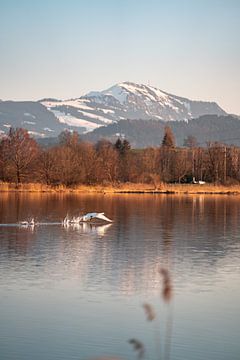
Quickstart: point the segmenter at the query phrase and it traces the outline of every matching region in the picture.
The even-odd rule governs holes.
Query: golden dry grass
[[[67,187],[63,185],[52,186],[38,183],[27,183],[19,184],[17,187],[15,183],[0,182],[0,192],[64,192],[101,193],[133,193],[172,194],[240,194],[240,185],[222,186],[224,185],[205,184],[201,185],[197,184],[162,184],[156,187],[151,184],[135,183],[127,183],[108,185],[82,185],[71,187]]]

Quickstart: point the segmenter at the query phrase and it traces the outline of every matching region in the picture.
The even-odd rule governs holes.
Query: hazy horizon
[[[0,0],[0,46],[1,50],[0,67],[1,86],[0,91],[0,100],[37,100],[48,97],[62,99],[77,98],[92,90],[103,90],[117,83],[125,81],[148,84],[170,93],[195,100],[215,101],[228,113],[240,114],[239,94],[240,90],[240,26],[239,22],[240,2],[236,0],[227,1],[222,0],[202,1],[179,0],[161,1],[152,0],[148,1],[124,0],[120,2],[107,0],[100,1],[94,0],[90,4],[85,1],[68,1],[58,0],[33,2],[29,0],[17,1]]]

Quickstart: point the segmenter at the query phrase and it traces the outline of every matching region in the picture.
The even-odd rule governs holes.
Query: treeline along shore
[[[218,143],[209,143],[204,147],[199,146],[193,136],[187,136],[184,147],[176,147],[174,136],[170,128],[166,127],[163,139],[159,139],[160,146],[141,149],[132,149],[130,143],[124,139],[118,139],[114,144],[106,140],[102,140],[95,144],[82,141],[78,133],[65,131],[60,134],[58,144],[50,147],[41,146],[29,134],[24,128],[11,128],[7,136],[0,138],[0,191],[57,191],[110,192],[176,193],[240,193],[240,148]]]

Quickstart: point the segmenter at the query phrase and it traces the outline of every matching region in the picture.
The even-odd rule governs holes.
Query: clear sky
[[[240,114],[240,0],[27,0],[0,0],[0,99],[26,100],[39,99],[43,97],[68,98],[78,97],[91,90],[101,90],[122,81],[130,81],[152,85],[171,93],[195,99],[216,101],[228,112]]]

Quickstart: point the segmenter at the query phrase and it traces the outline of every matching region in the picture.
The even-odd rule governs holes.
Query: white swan
[[[80,224],[84,222],[89,222],[94,219],[100,220],[112,223],[112,220],[108,218],[103,214],[105,213],[99,213],[93,212],[95,213],[88,213],[82,216],[70,218],[69,219],[68,215],[63,219],[62,224],[63,226],[67,227],[71,225],[76,225]]]
[[[83,222],[90,221],[93,219],[96,219],[103,220],[107,222],[112,222],[112,220],[108,218],[103,214],[105,213],[98,213],[94,212],[92,213],[88,213],[84,215],[80,218],[81,220],[79,221]]]

